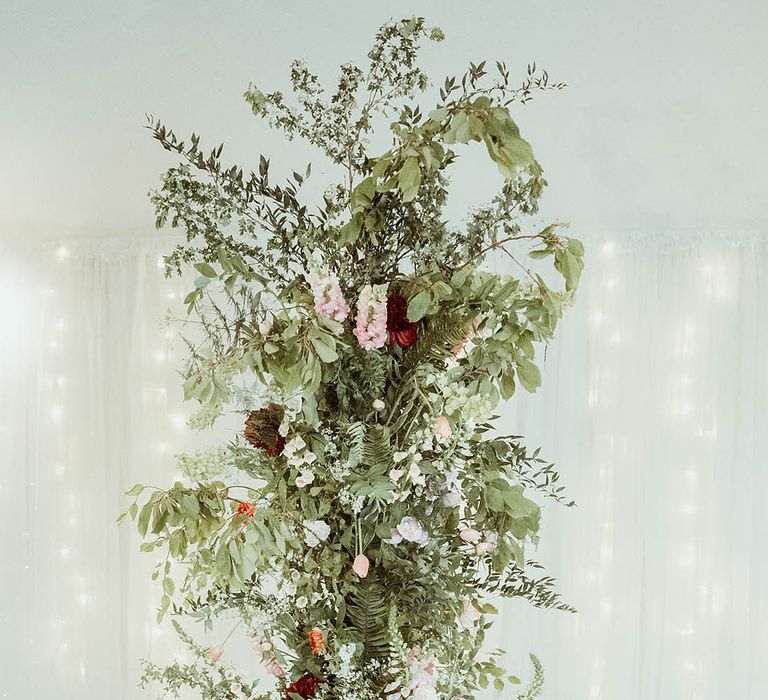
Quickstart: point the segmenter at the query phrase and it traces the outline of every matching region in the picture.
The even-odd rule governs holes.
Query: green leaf
[[[517,362],[517,369],[518,377],[522,386],[529,392],[535,392],[537,388],[541,385],[541,374],[539,369],[534,363],[529,360],[521,360]]]
[[[139,516],[137,528],[142,537],[146,536],[151,516],[155,505],[151,502],[147,502],[143,507]]]
[[[218,275],[214,269],[210,264],[203,262],[194,264],[195,269],[203,275],[204,277],[213,279],[218,277]]]
[[[514,371],[510,369],[504,372],[499,379],[499,387],[501,392],[502,398],[506,400],[512,397],[515,392],[516,386],[514,378]]]
[[[551,248],[544,248],[542,249],[538,249],[530,251],[529,256],[535,259],[540,259],[549,256],[553,252]]]
[[[568,241],[567,246],[570,252],[574,255],[578,257],[584,257],[584,248],[583,243],[579,240],[571,237]]]
[[[443,121],[448,117],[448,112],[446,108],[442,107],[431,111],[428,116],[429,119],[438,123]]]
[[[402,194],[402,198],[403,202],[409,202],[413,200],[417,194],[421,179],[421,175],[418,158],[412,156],[406,159],[404,164],[400,170],[398,176],[398,186]]]
[[[364,216],[357,214],[340,229],[338,243],[340,247],[344,247],[353,243],[358,239],[362,229]]]
[[[125,495],[132,497],[136,497],[140,495],[143,491],[145,487],[141,484],[137,484],[132,487],[129,491],[127,491]]]
[[[408,319],[412,322],[417,322],[423,318],[432,301],[431,293],[427,290],[423,290],[416,295],[408,302],[407,313]]]
[[[309,339],[316,353],[322,362],[326,363],[330,363],[339,359],[335,349],[336,344],[334,339],[324,333],[320,333],[315,335],[311,335]]]

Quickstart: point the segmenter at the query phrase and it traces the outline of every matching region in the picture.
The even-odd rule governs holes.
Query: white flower
[[[387,542],[394,544],[399,544],[402,540],[413,542],[423,546],[428,541],[429,537],[427,533],[419,521],[414,518],[409,516],[404,516],[396,528],[392,530],[392,536]]]
[[[445,493],[442,499],[442,503],[447,507],[456,507],[460,505],[462,499],[461,494],[457,491],[450,491]]]
[[[459,535],[461,539],[465,542],[470,543],[476,543],[482,538],[482,533],[474,529],[470,528],[465,528],[460,531]]]
[[[296,599],[295,604],[296,608],[301,609],[302,609],[306,608],[309,602],[306,596],[302,595],[303,596],[300,596]]]
[[[315,475],[310,469],[304,469],[299,475],[296,479],[295,483],[297,487],[302,488],[314,482]]]
[[[259,323],[258,328],[259,332],[262,337],[268,336],[272,329],[273,323],[271,317]]]
[[[385,407],[385,403],[380,399],[375,399],[372,403],[372,408],[377,411],[382,411]]]
[[[408,475],[412,483],[424,486],[425,484],[425,477],[422,473],[416,461],[411,464]]]
[[[398,463],[404,460],[409,456],[409,452],[395,452],[393,455],[393,462]]]
[[[404,471],[399,469],[392,469],[389,473],[389,478],[393,483],[397,483],[404,473]]]
[[[315,547],[327,539],[330,533],[330,526],[322,520],[303,520],[304,532],[304,537],[306,544],[310,547]]]
[[[315,462],[317,458],[315,454],[306,448],[306,444],[304,440],[301,436],[297,436],[286,442],[283,453],[289,464],[297,467],[306,464],[311,464]]]
[[[484,541],[480,542],[476,545],[476,553],[480,556],[491,553],[497,548],[498,542],[498,533],[491,531],[484,531]]]

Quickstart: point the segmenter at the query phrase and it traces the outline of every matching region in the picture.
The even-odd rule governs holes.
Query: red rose
[[[285,444],[285,438],[279,434],[279,427],[284,417],[284,409],[277,404],[273,403],[249,414],[245,423],[244,435],[247,441],[256,448],[263,449],[269,456],[279,456],[283,451]]]
[[[294,693],[305,699],[314,697],[319,687],[319,680],[313,675],[308,673],[287,687],[286,692],[286,700],[292,700],[289,693]]]
[[[396,344],[403,348],[409,347],[415,344],[417,340],[417,324],[408,320],[407,313],[407,307],[408,303],[405,297],[397,292],[388,297],[387,302],[387,328],[391,343]]]

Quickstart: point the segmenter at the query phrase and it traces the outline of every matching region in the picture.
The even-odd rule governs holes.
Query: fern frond
[[[351,467],[355,467],[363,461],[364,457],[366,434],[367,430],[365,424],[359,421],[349,425],[346,432],[351,439],[351,443],[349,450],[348,460]]]
[[[540,696],[543,690],[544,684],[544,677],[543,668],[540,661],[534,654],[529,654],[534,668],[534,674],[533,678],[525,690],[525,691],[517,695],[517,700],[534,700]]]
[[[384,587],[374,579],[368,578],[363,580],[350,592],[346,610],[346,621],[349,626],[351,635],[364,645],[363,658],[367,659],[387,656],[390,652],[390,639],[389,622],[390,608]]]

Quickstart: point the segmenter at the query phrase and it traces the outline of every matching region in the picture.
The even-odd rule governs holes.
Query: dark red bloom
[[[286,692],[286,700],[292,700],[289,693],[294,693],[305,699],[314,697],[319,687],[319,679],[313,675],[308,673],[287,687]]]
[[[279,427],[283,419],[284,413],[283,407],[272,402],[267,406],[249,414],[245,423],[244,435],[247,441],[256,448],[263,449],[269,456],[279,456],[283,451],[285,444],[285,438],[279,434]]]
[[[407,313],[408,302],[404,296],[398,293],[394,293],[387,298],[387,329],[389,333],[390,342],[398,345],[403,348],[409,347],[415,344],[417,340],[417,324],[408,320]]]

